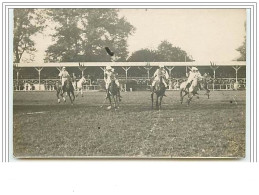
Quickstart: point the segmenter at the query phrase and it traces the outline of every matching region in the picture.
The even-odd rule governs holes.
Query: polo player
[[[189,87],[190,87],[193,80],[197,78],[198,78],[198,79],[202,77],[199,71],[196,67],[192,67],[191,72],[190,70],[186,85],[185,90],[189,89]],[[200,84],[199,82],[198,85],[201,90]]]
[[[63,67],[58,76],[62,77],[61,78],[62,86],[63,93],[64,91],[64,85],[65,81],[67,81],[70,77],[70,76],[65,67]]]
[[[120,90],[120,86],[116,73],[115,73],[113,68],[112,67],[108,65],[106,68],[105,72],[104,73],[104,80],[106,85],[105,86],[107,95],[106,96],[107,99],[108,95],[108,89],[110,84],[114,79],[116,86],[117,84],[118,91],[119,101],[121,101]]]
[[[166,89],[167,87],[168,86],[166,82],[169,78],[169,74],[168,73],[164,67],[164,65],[159,65],[159,67],[154,74],[154,79],[151,86],[152,86],[152,90],[151,90],[152,92],[150,93],[153,93],[155,89],[155,83],[160,80],[161,75],[162,77],[162,81]]]

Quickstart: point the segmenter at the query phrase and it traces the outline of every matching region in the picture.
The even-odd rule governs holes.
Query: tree
[[[189,56],[188,56],[186,51],[183,50],[179,47],[175,47],[169,42],[165,40],[159,44],[157,52],[163,57],[162,61],[182,62],[187,61],[192,61]]]
[[[44,27],[43,24],[45,20],[43,16],[42,18],[42,12],[45,10],[26,9],[14,9],[14,35],[13,42],[14,62],[19,64],[24,53],[26,53],[30,54],[30,58],[33,59],[34,55],[34,53],[36,50],[34,46],[35,42],[31,39],[33,35],[42,31]]]
[[[128,59],[128,61],[133,62],[157,62],[162,60],[163,56],[159,55],[157,51],[155,50],[146,49],[143,49],[139,50],[133,53],[132,54]]]
[[[242,45],[236,49],[239,53],[240,51],[241,56],[236,60],[239,61],[246,61],[246,36],[244,36],[244,41]],[[244,24],[245,30],[246,32],[246,21]]]
[[[142,49],[135,52],[129,57],[128,61],[137,62],[169,62],[192,61],[192,60],[187,54],[187,52],[178,47],[174,47],[170,42],[166,41],[162,41],[158,46],[157,50]]]
[[[61,61],[65,62],[74,61],[109,61],[111,60],[104,49],[106,45],[113,51],[114,51],[118,61],[125,61],[128,54],[127,47],[127,42],[128,36],[134,32],[134,27],[123,18],[118,18],[118,9],[51,9],[48,14],[50,15],[57,26],[55,29],[56,31],[53,37],[55,42],[53,45],[49,46],[46,52],[48,61]]]
[[[236,49],[239,53],[240,51],[241,56],[236,60],[239,61],[246,61],[246,37],[245,35],[245,39],[242,45]]]

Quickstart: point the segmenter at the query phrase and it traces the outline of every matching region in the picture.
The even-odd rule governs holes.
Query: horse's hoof
[[[58,103],[60,103],[60,99],[58,99]]]
[[[111,108],[111,106],[109,106],[108,105],[107,110],[110,110]]]

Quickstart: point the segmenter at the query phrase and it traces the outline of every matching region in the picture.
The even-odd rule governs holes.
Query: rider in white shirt
[[[119,100],[121,100],[120,97],[121,99],[120,92],[120,85],[118,80],[117,75],[114,71],[114,69],[110,66],[108,65],[106,68],[106,69],[104,73],[104,80],[106,85],[105,86],[107,94],[106,97],[108,97],[108,89],[110,84],[112,80],[114,80],[116,85],[117,85],[118,90]]]
[[[165,68],[164,69],[164,65],[159,65],[159,67],[154,74],[154,79],[151,86],[152,86],[152,94],[154,90],[155,83],[160,80],[161,75],[162,77],[162,81],[166,88],[167,88],[167,85],[166,80],[170,79],[169,78],[169,75]]]
[[[189,89],[189,88],[191,85],[192,81],[196,78],[201,78],[201,75],[199,71],[196,67],[192,67],[191,72],[190,70],[186,85],[185,90]],[[200,86],[199,84],[199,88],[201,88]]]
[[[63,88],[64,90],[64,85],[65,81],[69,79],[70,77],[69,73],[67,72],[65,67],[63,67],[59,74],[59,75],[61,78],[62,85],[62,89],[64,92]]]

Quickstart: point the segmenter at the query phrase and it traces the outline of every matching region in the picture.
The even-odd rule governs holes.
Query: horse
[[[161,105],[163,97],[164,96],[165,96],[166,87],[165,86],[162,80],[163,78],[161,75],[160,78],[158,81],[157,80],[154,86],[153,90],[151,94],[152,106],[152,108],[153,110],[154,94],[156,94],[156,109],[161,109]]]
[[[58,103],[60,103],[60,95],[63,99],[65,103],[66,101],[66,100],[64,96],[63,95],[66,91],[70,99],[72,106],[73,104],[73,102],[75,98],[74,92],[74,88],[71,81],[70,80],[66,80],[64,83],[64,86],[62,90],[62,85],[58,82],[56,82],[54,89],[56,90],[56,94],[58,99]],[[72,100],[70,93],[71,95],[72,93],[73,98]]]
[[[110,109],[113,107],[115,108],[115,111],[118,107],[119,109],[119,100],[118,87],[115,82],[115,80],[112,80],[108,87],[107,99],[108,97],[110,104],[111,105],[107,108]],[[113,99],[113,103],[112,105],[112,101]]]
[[[83,98],[83,84],[86,83],[86,80],[84,76],[78,81],[78,82],[73,85],[75,90],[77,87],[78,93],[77,91],[76,98],[81,91],[81,95]]]
[[[192,101],[193,96],[198,95],[198,90],[202,88],[206,90],[205,96],[206,95],[207,95],[209,100],[209,95],[210,91],[207,87],[207,83],[205,78],[203,77],[195,77],[191,83],[191,87],[190,85],[189,89],[186,89],[187,81],[182,82],[180,86],[180,99],[181,105],[183,102],[183,98],[187,95],[188,95],[188,99],[187,102],[189,106],[191,99]],[[199,98],[199,96],[196,97]],[[184,95],[182,94],[185,93]]]

